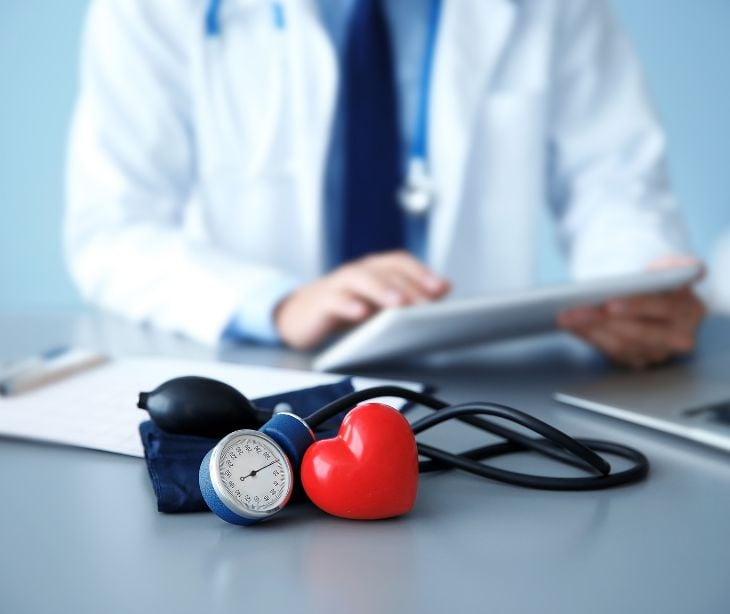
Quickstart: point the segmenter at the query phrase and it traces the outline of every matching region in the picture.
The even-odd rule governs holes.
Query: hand
[[[696,331],[706,312],[705,307],[689,286],[678,290],[609,301],[603,306],[575,309],[564,312],[558,317],[558,325],[595,346],[613,361],[621,365],[637,369],[664,362],[675,355],[689,352],[694,348]]]
[[[437,276],[418,260],[405,251],[394,251],[371,255],[341,266],[329,274],[298,289],[283,300],[277,308],[274,317],[279,334],[286,344],[299,349],[311,348],[324,340],[335,331],[362,322],[378,311],[386,308],[404,306],[433,300],[443,297],[450,289],[449,283]]]

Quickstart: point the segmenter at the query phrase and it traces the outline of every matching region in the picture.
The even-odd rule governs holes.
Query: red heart
[[[301,467],[302,482],[307,495],[319,508],[333,515],[353,519],[378,519],[398,516],[409,512],[415,503],[418,479],[418,457],[415,438],[409,424],[401,414],[390,406],[378,403],[368,403],[356,407],[347,414],[336,437],[319,441],[310,446],[304,456]]]

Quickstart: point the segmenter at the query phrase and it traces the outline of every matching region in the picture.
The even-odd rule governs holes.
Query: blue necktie
[[[398,121],[398,102],[395,83],[391,42],[381,0],[357,0],[351,18],[346,46],[343,79],[345,147],[341,248],[340,259],[345,262],[370,253],[401,248],[405,245],[405,216],[395,199],[401,177],[400,139]]]

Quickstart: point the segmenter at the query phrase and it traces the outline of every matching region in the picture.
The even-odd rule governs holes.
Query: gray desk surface
[[[159,515],[142,460],[85,450],[0,439],[0,612],[11,614],[30,612],[253,612],[255,607],[267,612],[606,612],[718,613],[730,611],[730,456],[673,437],[559,405],[549,399],[556,386],[597,376],[608,368],[577,343],[556,336],[435,358],[428,363],[378,373],[424,380],[437,385],[443,397],[454,400],[495,399],[526,409],[574,434],[618,440],[642,449],[652,460],[651,478],[641,484],[605,492],[561,493],[532,491],[488,482],[458,472],[422,478],[416,509],[406,518],[380,522],[343,521],[302,506],[253,529],[231,527],[209,514]],[[0,317],[0,359],[13,358],[62,342],[90,344],[115,353],[164,354],[306,368],[311,357],[281,350],[244,347],[215,351],[125,324],[107,316],[72,315]],[[705,327],[696,361],[714,360],[730,342],[730,322],[713,318]],[[430,437],[456,449],[482,440],[463,425],[445,426]],[[534,459],[510,459],[511,464],[539,467]]]

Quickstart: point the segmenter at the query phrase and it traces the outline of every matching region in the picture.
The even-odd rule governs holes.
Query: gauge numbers
[[[218,464],[220,480],[227,493],[240,505],[242,509],[257,515],[277,512],[288,500],[292,484],[290,464],[277,444],[261,433],[253,431],[237,436],[227,443],[221,451]]]

